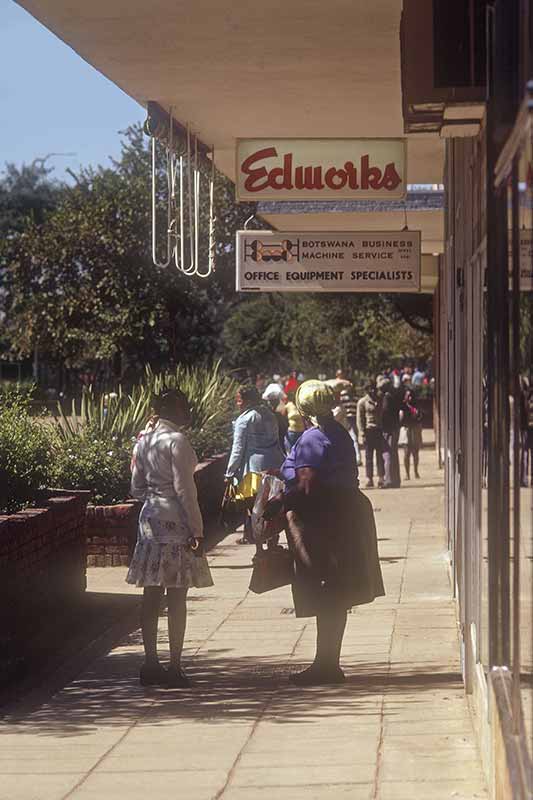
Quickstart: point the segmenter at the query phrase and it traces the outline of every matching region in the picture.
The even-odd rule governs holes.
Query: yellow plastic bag
[[[262,480],[262,474],[251,472],[246,474],[236,487],[235,496],[234,498],[236,502],[248,500],[255,497],[259,490]]]

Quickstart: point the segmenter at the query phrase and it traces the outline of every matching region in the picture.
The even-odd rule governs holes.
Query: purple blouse
[[[332,419],[324,428],[313,427],[303,433],[291,450],[281,467],[282,476],[288,486],[296,480],[296,470],[307,467],[315,469],[319,474],[320,479],[323,483],[352,488],[357,485],[358,469],[353,441],[345,428]]]

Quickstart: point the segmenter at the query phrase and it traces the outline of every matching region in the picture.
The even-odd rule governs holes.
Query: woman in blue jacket
[[[255,497],[260,485],[262,472],[279,469],[284,459],[279,440],[279,428],[275,414],[263,403],[256,387],[252,385],[242,385],[236,394],[236,403],[240,413],[234,423],[233,442],[226,473],[226,480],[238,485],[237,492],[247,498],[248,510],[243,538],[238,542],[244,544],[253,542],[251,527],[251,511]]]

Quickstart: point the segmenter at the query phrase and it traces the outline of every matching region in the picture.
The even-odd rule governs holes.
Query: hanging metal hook
[[[151,200],[152,220],[152,257],[154,265],[161,268],[167,267],[173,258],[177,269],[187,276],[197,275],[202,278],[208,277],[214,270],[216,250],[214,201],[216,172],[213,147],[211,151],[210,173],[205,169],[208,194],[207,266],[205,270],[200,270],[200,222],[202,187],[202,169],[200,161],[207,165],[207,157],[197,135],[191,133],[190,125],[186,126],[185,154],[181,142],[175,142],[175,127],[171,107],[168,113],[168,123],[147,118],[144,131],[151,136],[152,194]],[[162,198],[158,196],[158,148],[165,147],[166,207],[166,254],[158,261],[158,206],[161,215]],[[185,257],[186,243],[188,237],[188,265]]]
[[[169,149],[166,150],[166,173],[167,193],[166,204],[167,208],[166,255],[162,261],[158,261],[157,256],[157,152],[157,146],[156,137],[152,135],[152,144],[151,142],[152,156],[151,162],[152,170],[152,258],[155,267],[164,268],[168,266],[172,257],[171,230],[171,218],[172,212],[170,162]]]
[[[186,169],[187,181],[188,228],[190,261],[188,268],[183,261],[182,266],[182,270],[185,275],[194,275],[196,270],[195,255],[194,224],[195,215],[195,193],[196,181],[195,177],[191,144],[191,133],[189,125],[187,125],[186,145],[187,161]]]
[[[208,278],[215,270],[216,245],[215,238],[215,226],[216,220],[214,210],[215,167],[215,154],[213,145],[211,152],[211,167],[209,179],[209,208],[208,212],[209,216],[208,225],[208,261],[206,271],[201,271],[197,265],[196,272],[197,277]]]

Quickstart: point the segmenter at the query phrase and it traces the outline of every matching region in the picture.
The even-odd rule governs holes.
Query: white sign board
[[[421,235],[419,231],[367,232],[296,232],[238,231],[237,236],[237,262],[236,291],[397,292],[416,292],[420,290],[421,248]]]
[[[238,201],[285,200],[313,200],[370,199],[379,200],[400,199],[405,197],[407,186],[406,139],[238,139],[236,149],[236,197]]]
[[[519,240],[520,244],[519,248],[520,268],[520,291],[533,291],[533,231],[523,229],[519,231]]]

